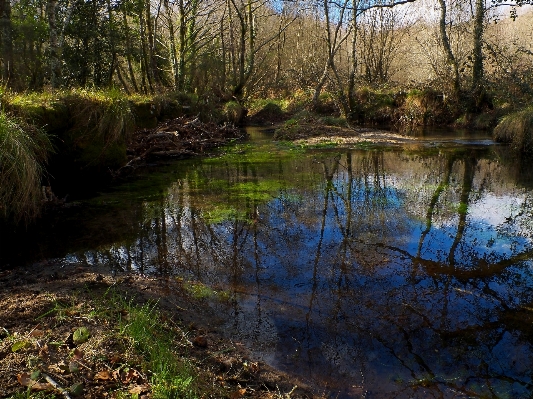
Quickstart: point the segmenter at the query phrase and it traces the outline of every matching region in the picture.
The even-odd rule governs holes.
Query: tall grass
[[[529,153],[533,152],[533,107],[529,107],[524,110],[507,115],[501,120],[494,130],[493,136],[496,141],[506,143],[510,143],[511,147],[521,152],[525,152]]]
[[[18,221],[23,220],[28,221],[39,213],[43,199],[42,180],[45,164],[52,147],[48,136],[41,130],[10,116],[0,109],[0,212],[5,216],[11,216]]]
[[[111,90],[105,91],[95,91],[81,90],[73,91],[63,98],[70,111],[74,125],[74,129],[78,130],[90,135],[96,134],[105,140],[106,143],[113,143],[125,139],[132,131],[134,127],[134,117],[128,97],[118,90]]]

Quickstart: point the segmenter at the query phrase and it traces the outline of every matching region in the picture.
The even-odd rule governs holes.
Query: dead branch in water
[[[115,176],[123,175],[148,161],[164,158],[183,158],[201,154],[210,149],[218,147],[232,141],[243,139],[247,134],[230,124],[218,125],[214,123],[203,123],[197,118],[180,117],[162,123],[153,129],[144,129],[134,133],[128,147],[128,163],[115,172]]]

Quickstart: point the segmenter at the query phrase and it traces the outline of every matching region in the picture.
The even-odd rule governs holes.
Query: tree
[[[9,84],[11,80],[13,72],[13,42],[12,33],[11,10],[10,0],[0,0],[0,32],[1,42],[0,47],[2,51],[0,60],[3,66],[1,72],[2,79],[5,84]]]

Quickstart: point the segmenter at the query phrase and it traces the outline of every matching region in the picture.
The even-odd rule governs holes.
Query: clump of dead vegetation
[[[510,143],[512,148],[520,152],[529,153],[533,151],[533,106],[525,109],[508,115],[503,118],[496,127],[493,134],[494,138],[497,142]]]
[[[184,158],[202,154],[209,150],[235,141],[244,139],[247,135],[243,130],[238,129],[232,124],[218,125],[212,122],[208,123],[201,122],[197,117],[181,117],[161,123],[154,129],[143,129],[134,133],[128,147],[128,163],[117,171],[122,174],[154,158]]]

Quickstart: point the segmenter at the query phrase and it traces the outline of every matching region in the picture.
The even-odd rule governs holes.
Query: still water
[[[520,160],[508,155],[505,147],[495,146],[486,138],[444,134],[423,137],[404,148],[363,146],[339,149],[308,149],[272,143],[267,133],[252,130],[252,141],[227,150],[222,156],[173,163],[122,185],[87,202],[76,220],[77,231],[60,240],[40,245],[41,255],[57,257],[66,264],[106,265],[115,271],[184,278],[224,292],[224,299],[211,304],[226,320],[219,328],[233,339],[246,343],[264,362],[293,373],[337,398],[404,398],[415,397],[464,398],[469,397],[530,398],[533,388],[533,184]]]

